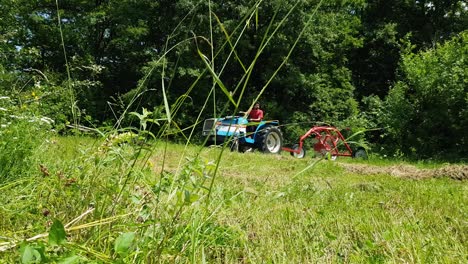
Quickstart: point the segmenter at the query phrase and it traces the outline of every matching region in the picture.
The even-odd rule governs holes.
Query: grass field
[[[467,172],[467,165],[447,166],[447,164],[413,164],[375,159],[363,161],[341,158],[335,161],[320,160],[310,157],[295,159],[287,153],[269,155],[258,153],[232,153],[227,150],[170,144],[159,141],[143,150],[138,146],[105,146],[93,139],[80,137],[66,137],[49,140],[40,146],[28,173],[0,185],[0,263],[29,263],[52,262],[75,263],[175,263],[468,263],[468,182],[464,178]]]

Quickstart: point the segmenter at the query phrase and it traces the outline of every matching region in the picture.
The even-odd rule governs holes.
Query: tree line
[[[313,124],[324,123],[356,131],[367,129],[365,139],[380,153],[419,158],[443,158],[464,159],[468,153],[468,74],[467,70],[468,36],[468,7],[465,1],[443,0],[426,1],[394,0],[268,0],[211,1],[191,0],[94,0],[0,0],[0,94],[15,99],[17,108],[53,118],[58,128],[72,122],[90,126],[103,126],[111,124],[134,125],[138,120],[128,113],[147,109],[155,119],[170,119],[172,126],[177,128],[174,138],[187,137],[187,129],[200,119],[247,109],[256,98],[260,100],[268,118],[282,120],[286,138],[293,141]]]

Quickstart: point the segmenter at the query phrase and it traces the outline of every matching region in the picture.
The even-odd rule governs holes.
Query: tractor
[[[282,150],[283,138],[282,133],[279,127],[279,121],[277,120],[256,122],[249,122],[245,116],[227,116],[223,118],[214,118],[206,119],[204,122],[202,135],[208,137],[208,144],[229,144],[231,151],[244,152],[251,149],[257,149],[265,153],[277,154]]]

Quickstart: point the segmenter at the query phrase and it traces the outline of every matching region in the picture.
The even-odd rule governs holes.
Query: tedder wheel
[[[368,156],[366,150],[362,148],[360,148],[358,149],[354,152],[353,153],[353,158],[360,159],[368,160]]]
[[[262,152],[276,154],[280,152],[282,147],[283,139],[282,134],[279,128],[271,126],[266,128],[261,132],[261,134],[259,138],[259,147]]]
[[[306,151],[303,146],[302,148],[301,148],[299,153],[294,152],[290,152],[291,155],[297,158],[304,158],[306,154]],[[294,144],[292,147],[292,149],[296,151],[298,148],[299,150],[299,144]]]

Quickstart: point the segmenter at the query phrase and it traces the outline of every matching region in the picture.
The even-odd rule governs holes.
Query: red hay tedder
[[[367,153],[365,149],[361,147],[354,150],[351,148],[339,130],[334,127],[326,126],[314,126],[302,136],[300,138],[298,143],[293,145],[292,148],[284,147],[283,146],[282,150],[290,152],[294,156],[298,158],[304,158],[306,154],[306,151],[304,147],[304,140],[311,136],[315,137],[315,142],[313,146],[314,151],[322,155],[326,155],[330,154],[331,158],[334,159],[338,156],[345,156],[349,157],[367,159]]]

